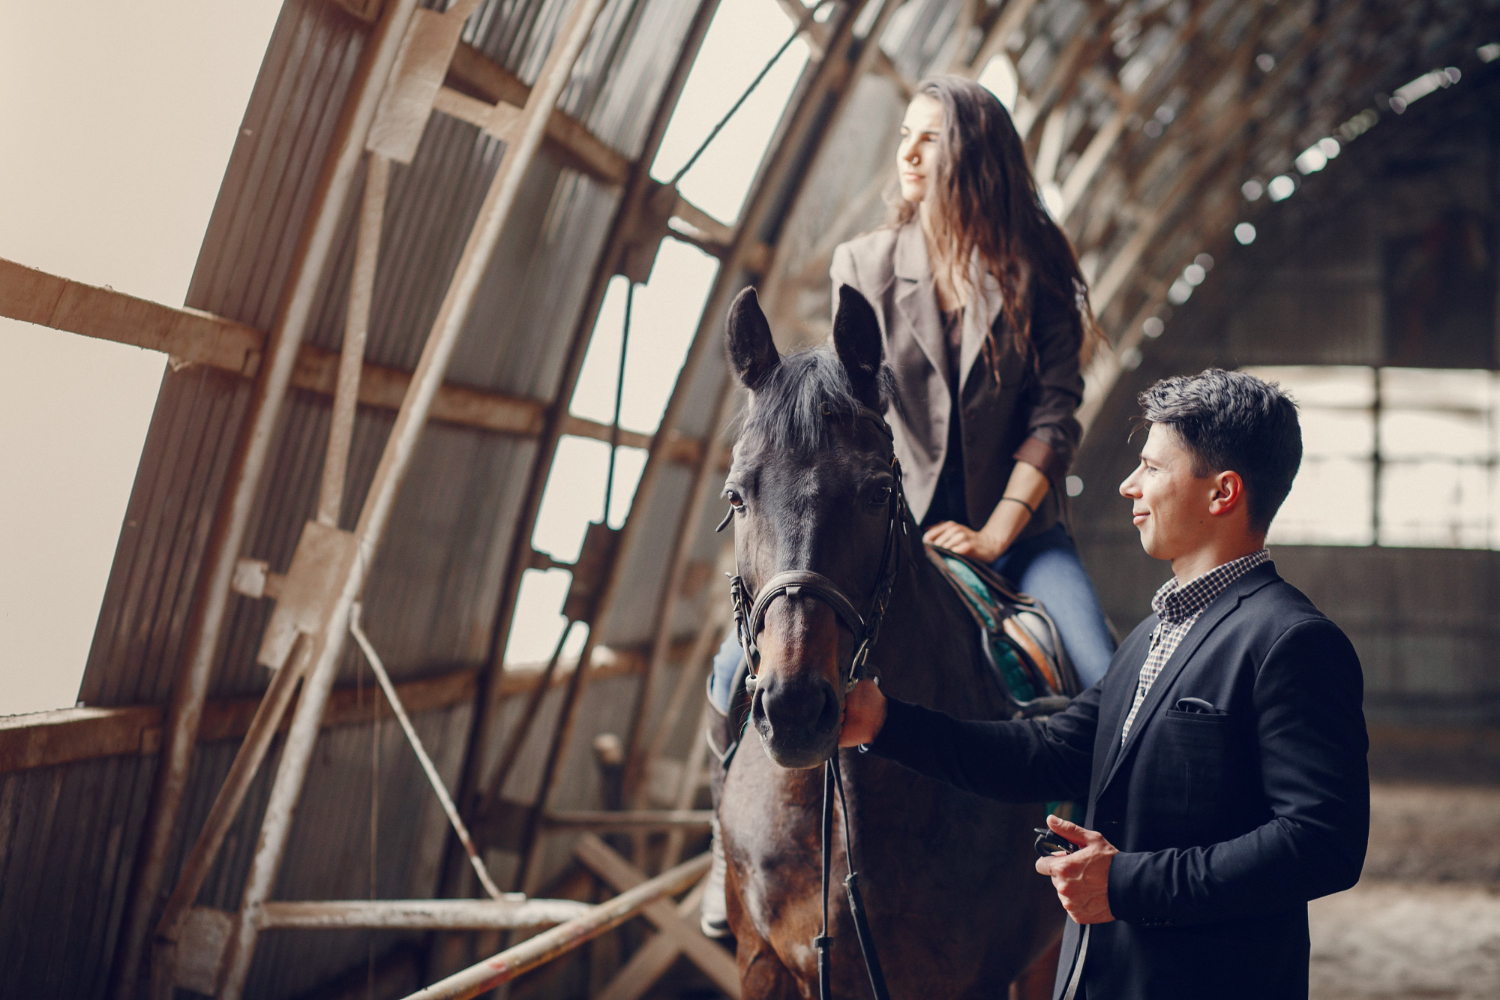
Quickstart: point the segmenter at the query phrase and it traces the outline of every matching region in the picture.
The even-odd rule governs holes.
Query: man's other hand
[[[849,692],[845,699],[843,720],[839,738],[839,747],[852,747],[872,742],[883,726],[886,716],[886,699],[876,684],[871,679],[863,679]]]
[[[1089,830],[1050,814],[1047,820],[1049,828],[1063,838],[1080,846],[1080,850],[1070,854],[1059,852],[1038,859],[1035,867],[1039,873],[1049,876],[1066,912],[1080,925],[1110,922],[1114,919],[1108,900],[1108,875],[1112,857],[1119,851],[1098,832]]]

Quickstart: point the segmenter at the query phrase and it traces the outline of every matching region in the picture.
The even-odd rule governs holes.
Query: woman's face
[[[939,152],[939,139],[943,123],[942,106],[938,100],[926,94],[918,94],[909,104],[901,126],[897,168],[901,195],[905,200],[916,203],[924,200],[937,171]]]

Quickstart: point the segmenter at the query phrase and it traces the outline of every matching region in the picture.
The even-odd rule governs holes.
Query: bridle
[[[845,695],[866,675],[870,655],[889,604],[899,567],[899,534],[906,535],[906,510],[900,465],[894,453],[893,433],[883,417],[874,410],[859,404],[853,416],[873,422],[892,445],[890,464],[894,479],[888,503],[888,518],[880,569],[867,612],[863,617],[842,589],[829,578],[812,570],[786,570],[772,576],[751,600],[736,559],[736,573],[729,578],[737,633],[744,654],[745,688],[755,690],[761,656],[756,639],[769,607],[779,597],[796,598],[805,592],[827,604],[858,641],[847,672],[841,671]],[[812,942],[817,954],[820,1000],[831,1000],[831,936],[829,932],[829,896],[833,803],[836,794],[842,807],[845,854],[849,868],[844,884],[856,935],[876,1000],[889,1000],[889,993],[865,913],[853,860],[848,808],[844,793],[837,748],[824,765],[824,785],[820,828],[822,931]],[[833,406],[825,401],[821,411],[826,418],[836,415]],[[715,531],[723,531],[734,514],[733,506]],[[721,759],[727,768],[736,741]]]
[[[736,630],[748,666],[747,689],[756,687],[761,655],[756,641],[770,605],[779,597],[797,598],[805,593],[826,603],[856,638],[857,644],[847,670],[839,672],[846,693],[866,674],[869,658],[886,612],[899,568],[899,535],[906,532],[906,513],[901,468],[893,449],[890,464],[894,479],[888,503],[888,518],[880,569],[866,615],[862,615],[842,589],[829,578],[812,570],[785,570],[772,576],[752,600],[736,560],[736,573],[729,578]],[[860,404],[855,410],[854,417],[872,422],[893,445],[893,433],[881,414]],[[716,529],[720,531],[728,525],[733,514],[733,507]],[[824,402],[822,410],[825,417],[836,414],[831,404]]]

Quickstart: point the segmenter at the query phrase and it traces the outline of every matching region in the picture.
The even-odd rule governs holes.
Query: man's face
[[[1198,550],[1211,537],[1213,529],[1210,507],[1218,484],[1214,475],[1199,477],[1194,474],[1194,456],[1183,444],[1179,435],[1169,424],[1152,424],[1141,452],[1139,465],[1120,485],[1120,493],[1132,501],[1132,520],[1140,532],[1143,548],[1153,559],[1172,560]]]

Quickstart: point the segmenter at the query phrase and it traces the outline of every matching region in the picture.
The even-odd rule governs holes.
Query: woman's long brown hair
[[[1088,301],[1087,287],[1070,241],[1046,211],[1029,168],[1021,140],[1006,109],[991,92],[967,78],[949,75],[929,78],[918,85],[917,92],[934,98],[942,105],[943,125],[939,141],[940,156],[929,198],[936,196],[930,220],[936,251],[932,270],[945,269],[957,288],[967,286],[968,262],[976,251],[984,268],[995,277],[1004,296],[1002,311],[1007,342],[999,344],[993,328],[985,344],[992,371],[998,380],[1000,356],[1007,348],[1026,358],[1031,346],[1030,317],[1034,282],[1040,282],[1076,309],[1082,330],[1081,359],[1086,363],[1101,335]],[[904,225],[917,214],[918,205],[895,196],[892,225]]]

